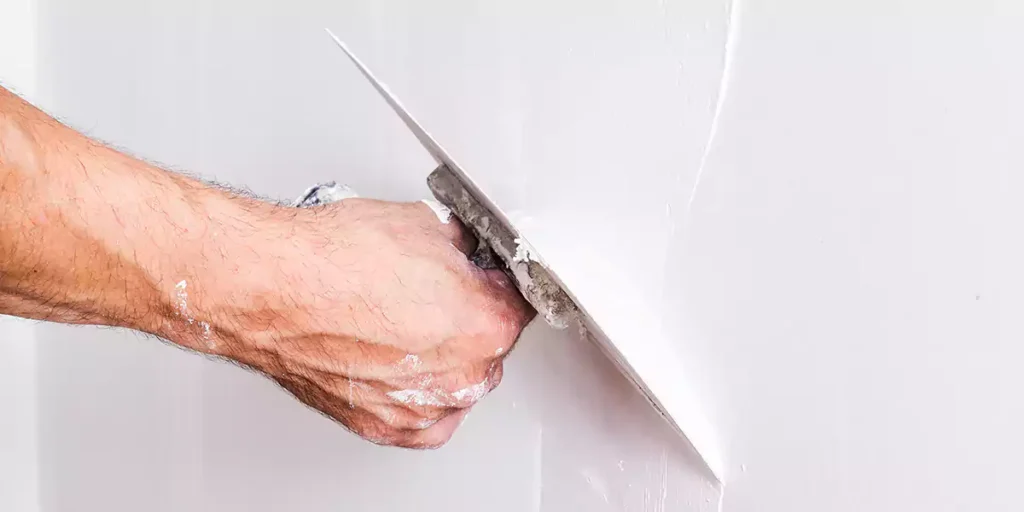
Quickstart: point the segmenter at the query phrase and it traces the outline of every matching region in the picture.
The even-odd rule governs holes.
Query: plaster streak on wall
[[[706,167],[707,160],[716,137],[722,110],[728,94],[728,89],[732,79],[731,73],[733,69],[734,56],[740,32],[740,12],[742,0],[731,0],[729,11],[729,20],[723,60],[723,70],[708,138],[703,151],[687,204],[687,223],[702,178]],[[671,207],[668,212],[671,214]]]

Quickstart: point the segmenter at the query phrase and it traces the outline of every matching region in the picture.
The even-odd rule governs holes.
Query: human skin
[[[439,447],[448,441],[471,406],[501,381],[502,361],[533,313],[501,271],[479,269],[466,258],[476,242],[456,220],[444,224],[426,204],[355,199],[304,210],[252,199],[150,165],[79,134],[0,87],[0,314],[65,323],[116,326],[148,333],[194,351],[231,360],[269,376],[297,398],[374,443],[415,448]]]

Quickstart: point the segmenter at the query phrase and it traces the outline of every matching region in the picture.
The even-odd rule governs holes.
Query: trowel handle
[[[517,258],[520,235],[498,212],[492,212],[481,199],[475,196],[473,190],[443,163],[429,175],[427,180],[428,186],[439,202],[449,208],[479,239],[479,245],[471,260],[482,268],[501,268],[508,274],[523,296],[552,327],[561,328],[568,326],[571,318],[576,316],[578,307],[548,270],[535,257]]]

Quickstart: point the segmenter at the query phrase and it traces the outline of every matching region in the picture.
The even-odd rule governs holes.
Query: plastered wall
[[[699,395],[715,394],[708,411],[723,438],[731,469],[724,510],[850,511],[869,510],[1020,510],[1017,462],[1024,447],[1017,433],[1024,424],[1020,388],[1022,286],[1020,230],[1024,209],[1017,197],[1022,189],[1022,72],[1016,58],[1024,5],[1010,1],[948,2],[900,1],[744,3],[729,95],[684,235],[674,238],[666,281],[677,285],[666,293],[663,309],[673,339],[684,349],[686,373]]]
[[[679,387],[697,397],[720,442],[728,482],[722,502],[696,462],[598,351],[569,334],[533,326],[510,358],[503,386],[474,412],[450,446],[435,453],[411,453],[368,446],[303,408],[255,376],[119,332],[55,327],[40,329],[40,494],[44,510],[709,510],[746,511],[1019,510],[1018,473],[1024,412],[1018,403],[1024,246],[1019,241],[1024,76],[1017,61],[1024,7],[1011,0],[933,2],[922,0],[814,1],[442,2],[96,1],[44,0],[40,5],[40,90],[51,93],[51,109],[79,128],[157,161],[277,196],[319,180],[339,178],[365,194],[392,199],[421,199],[430,160],[320,31],[326,25],[345,38],[521,226],[532,242],[586,301],[600,309],[620,307],[619,326],[637,318],[635,344],[657,334],[678,366]]]

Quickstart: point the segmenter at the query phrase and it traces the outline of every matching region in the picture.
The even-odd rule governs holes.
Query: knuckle
[[[419,441],[419,448],[425,450],[436,450],[444,446],[450,441],[454,434],[454,429],[443,429],[445,430],[440,430],[434,435]]]
[[[420,449],[419,444],[414,436],[408,435],[403,435],[396,439],[392,445],[396,447],[410,449]]]
[[[487,304],[482,307],[475,308],[475,312],[467,318],[467,332],[476,338],[493,342],[503,339],[505,336],[503,323],[506,321],[504,316],[501,311],[492,304]]]
[[[452,429],[443,429],[434,428],[417,432],[407,433],[395,439],[395,446],[416,450],[434,450],[442,447],[449,442],[453,434]]]
[[[384,422],[391,428],[402,431],[417,431],[427,429],[431,427],[444,417],[444,413],[445,409],[435,408],[419,407],[411,410],[398,408],[399,409]]]
[[[396,430],[405,428],[410,423],[406,415],[400,409],[388,407],[382,410],[378,413],[378,417],[387,429]]]
[[[457,407],[463,408],[471,406],[479,401],[487,395],[492,388],[492,380],[493,375],[489,368],[494,364],[488,363],[484,365],[478,365],[455,381],[452,386],[449,386],[448,393],[451,398],[453,404]]]
[[[365,440],[377,445],[384,446],[393,446],[396,440],[394,436],[390,434],[389,429],[375,428],[363,428],[359,429],[352,429],[357,435]]]
[[[503,378],[503,370],[500,366],[492,375],[490,379],[491,387],[491,391],[492,391],[499,386]]]

